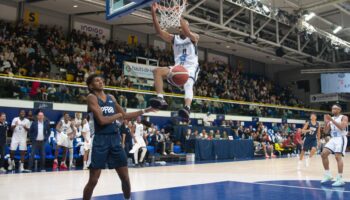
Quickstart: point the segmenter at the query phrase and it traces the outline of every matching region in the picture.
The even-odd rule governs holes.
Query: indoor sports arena
[[[350,0],[0,0],[0,200],[7,200],[259,200],[350,200],[350,144],[349,137],[350,89]]]

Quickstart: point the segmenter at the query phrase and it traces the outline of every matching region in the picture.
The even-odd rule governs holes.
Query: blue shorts
[[[107,165],[109,169],[113,169],[121,167],[126,167],[127,165],[127,158],[124,149],[122,148],[120,135],[118,134],[112,134],[110,135],[95,135],[92,141],[91,160],[91,162],[89,166],[90,169],[105,169]]]
[[[310,150],[314,147],[315,149],[317,146],[317,140],[315,139],[305,139],[303,147],[303,150],[306,151]]]

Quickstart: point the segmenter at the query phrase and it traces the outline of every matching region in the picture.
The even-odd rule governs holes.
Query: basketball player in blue
[[[348,122],[348,117],[340,113],[342,109],[340,105],[336,104],[332,106],[332,111],[333,117],[327,114],[324,117],[325,126],[324,131],[326,133],[330,132],[332,138],[328,142],[323,149],[321,156],[322,156],[322,160],[325,171],[324,177],[321,182],[322,184],[333,180],[329,168],[329,161],[328,157],[331,153],[334,154],[337,162],[338,170],[338,174],[335,181],[332,185],[334,187],[340,187],[345,185],[342,175],[343,175],[343,169],[344,165],[342,157],[345,156],[346,146],[347,148]]]
[[[317,149],[316,149],[319,143],[320,139],[320,126],[318,121],[317,123],[317,116],[315,113],[311,113],[310,119],[311,120],[306,122],[302,130],[302,132],[305,136],[305,138],[302,150],[300,156],[300,160],[304,160],[303,159],[305,152],[310,150],[310,158],[314,155]]]
[[[185,119],[189,119],[190,113],[190,109],[193,97],[193,87],[198,75],[199,71],[197,44],[199,40],[199,35],[190,31],[188,22],[181,18],[180,21],[179,34],[171,34],[166,31],[161,29],[156,14],[158,7],[158,3],[153,3],[152,8],[152,13],[153,21],[157,34],[165,41],[172,44],[174,53],[175,66],[180,65],[187,69],[189,73],[189,77],[188,81],[184,84],[185,98],[185,107],[178,111],[179,116]],[[154,75],[154,83],[157,96],[158,97],[150,99],[150,104],[153,108],[160,109],[165,109],[168,105],[164,99],[163,92],[163,80],[169,75],[171,67],[158,67],[153,71]]]
[[[94,73],[87,78],[86,83],[90,92],[87,98],[88,109],[90,117],[94,122],[94,136],[92,141],[91,158],[91,162],[89,165],[90,174],[89,175],[89,180],[84,189],[83,199],[87,200],[91,199],[92,194],[100,176],[101,170],[106,168],[106,164],[111,169],[115,169],[121,181],[123,193],[126,200],[130,200],[131,190],[127,164],[127,157],[121,143],[121,137],[119,132],[119,128],[116,121],[120,121],[124,119],[132,119],[145,113],[157,111],[152,108],[143,109],[139,111],[130,113],[125,113],[122,107],[118,104],[113,96],[104,93],[104,79]]]

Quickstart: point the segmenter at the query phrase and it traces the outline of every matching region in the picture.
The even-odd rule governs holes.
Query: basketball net
[[[186,0],[160,0],[158,3],[158,12],[159,10],[161,16],[160,19],[160,25],[162,29],[167,29],[173,27],[180,27],[180,19],[183,12],[185,11],[186,7]]]

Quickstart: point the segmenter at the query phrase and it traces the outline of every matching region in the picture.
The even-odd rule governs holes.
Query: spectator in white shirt
[[[204,126],[211,126],[212,121],[213,121],[210,116],[211,114],[209,111],[206,116],[203,117],[203,120]]]

